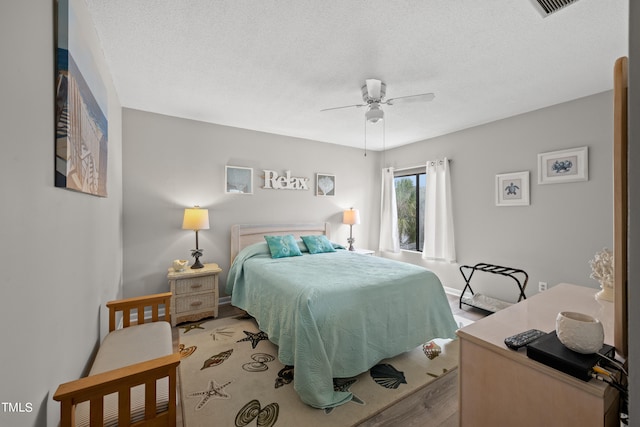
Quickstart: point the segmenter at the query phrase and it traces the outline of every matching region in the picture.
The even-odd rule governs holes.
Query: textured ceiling
[[[121,104],[125,107],[213,123],[352,146],[363,147],[365,131],[364,107],[320,112],[320,109],[361,103],[360,88],[368,77],[385,81],[388,98],[427,92],[435,93],[434,101],[383,106],[386,148],[418,141],[611,89],[614,59],[628,54],[628,0],[581,0],[544,19],[531,0],[171,0],[87,0]],[[383,144],[380,124],[367,124],[367,148],[381,149]]]

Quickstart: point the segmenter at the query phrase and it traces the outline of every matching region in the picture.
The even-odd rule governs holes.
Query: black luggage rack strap
[[[496,312],[513,304],[511,303],[487,296],[480,293],[475,293],[471,287],[470,282],[475,272],[480,271],[509,277],[516,282],[519,293],[517,303],[527,298],[524,292],[528,281],[528,274],[523,270],[514,268],[485,263],[479,263],[473,266],[467,265],[463,265],[459,267],[460,272],[465,280],[465,286],[461,294],[458,307],[462,308],[462,304],[468,305],[488,312]]]

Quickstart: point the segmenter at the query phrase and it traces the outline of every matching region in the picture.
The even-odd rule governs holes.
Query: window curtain
[[[400,252],[399,240],[396,197],[394,179],[394,169],[390,167],[382,170],[381,208],[380,234],[379,247],[379,251],[394,252]]]
[[[451,191],[449,164],[449,160],[445,158],[441,160],[428,161],[426,169],[427,177],[426,184],[424,230],[424,243],[422,257],[426,259],[452,262],[456,261]]]

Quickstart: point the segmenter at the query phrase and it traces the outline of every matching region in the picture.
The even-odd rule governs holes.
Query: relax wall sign
[[[264,174],[264,186],[261,188],[268,189],[301,190],[309,190],[308,181],[309,183],[309,178],[297,177],[292,177],[289,170],[285,171],[285,175],[278,175],[277,171],[267,170],[263,170]]]

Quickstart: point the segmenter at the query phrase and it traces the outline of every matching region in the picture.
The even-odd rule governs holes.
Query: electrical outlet
[[[547,282],[539,282],[539,292],[546,291],[547,289]]]

